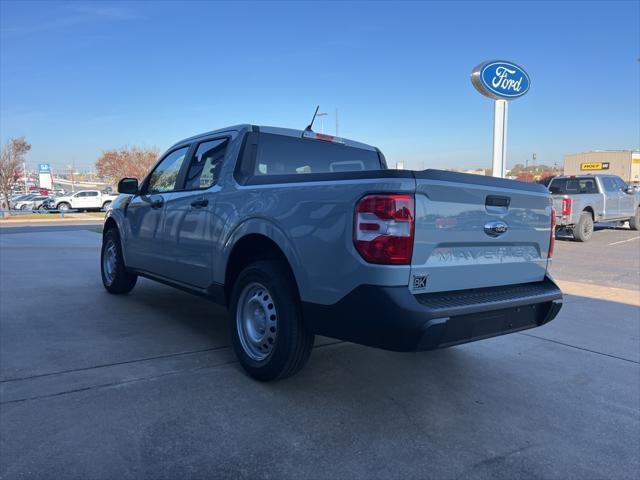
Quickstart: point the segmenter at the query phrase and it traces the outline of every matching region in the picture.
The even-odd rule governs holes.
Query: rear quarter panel
[[[214,281],[224,283],[226,264],[233,245],[247,233],[260,233],[267,236],[277,243],[291,264],[303,301],[324,304],[333,304],[360,284],[393,286],[408,286],[410,266],[371,265],[362,259],[353,244],[353,228],[354,208],[359,199],[369,193],[387,192],[414,193],[416,181],[408,175],[404,178],[388,178],[290,183],[267,185],[239,186],[227,171],[225,180],[226,187],[219,193],[216,203],[216,216],[219,220],[219,260],[214,263]]]

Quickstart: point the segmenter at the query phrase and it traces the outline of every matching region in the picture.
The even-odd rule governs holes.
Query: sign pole
[[[492,175],[495,177],[504,178],[506,173],[506,149],[507,127],[508,101],[500,99],[495,101],[494,112],[493,148]]]

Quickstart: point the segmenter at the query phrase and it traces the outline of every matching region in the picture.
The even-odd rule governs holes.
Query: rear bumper
[[[542,282],[507,286],[414,295],[405,287],[386,287],[366,285],[359,286],[334,305],[325,305],[303,302],[303,313],[306,324],[314,333],[370,346],[396,351],[411,351],[436,349],[540,326],[555,318],[562,306],[562,292],[550,278],[546,277]]]
[[[564,215],[566,216],[556,216],[556,223],[555,221],[556,228],[561,228],[575,225],[572,217],[568,215]]]

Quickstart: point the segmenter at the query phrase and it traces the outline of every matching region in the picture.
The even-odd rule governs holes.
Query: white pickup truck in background
[[[83,190],[71,195],[58,197],[54,201],[54,209],[65,211],[70,209],[79,210],[108,210],[111,206],[112,201],[118,196],[113,194],[103,193],[98,190]]]

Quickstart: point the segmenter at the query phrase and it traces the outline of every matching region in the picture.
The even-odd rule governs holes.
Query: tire
[[[580,242],[584,242],[588,241],[591,237],[593,233],[594,229],[593,223],[593,219],[590,213],[586,212],[582,212],[579,220],[577,225],[573,228],[573,236],[576,241]]]
[[[70,209],[70,204],[66,202],[62,202],[56,206],[56,209],[62,211],[66,211]]]
[[[631,230],[640,230],[640,208],[639,206],[636,210],[635,215],[629,219],[629,226]]]
[[[127,269],[124,263],[118,229],[112,227],[104,234],[101,255],[101,274],[103,285],[108,292],[114,294],[125,294],[130,292],[134,287],[137,281],[137,275],[131,274]]]
[[[22,206],[21,204],[20,210],[23,211],[27,210],[27,206],[28,205],[24,204]]]
[[[314,344],[314,335],[305,328],[295,281],[282,263],[274,260],[265,260],[252,263],[239,274],[232,291],[230,305],[231,336],[234,349],[241,365],[250,376],[260,381],[269,381],[286,378],[296,373],[306,364]]]
[[[101,210],[106,212],[106,211],[110,209],[112,202],[110,201],[106,201],[103,205]]]

